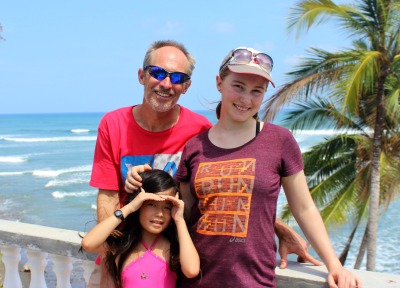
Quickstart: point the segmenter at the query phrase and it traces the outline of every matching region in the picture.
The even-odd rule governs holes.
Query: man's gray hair
[[[174,47],[182,51],[188,60],[188,64],[187,71],[184,72],[190,76],[191,76],[195,67],[195,63],[196,61],[194,57],[190,54],[184,45],[176,41],[172,40],[160,40],[152,43],[146,53],[145,56],[143,63],[143,68],[149,65],[151,65],[151,58],[156,50],[161,48],[164,47],[169,46]]]

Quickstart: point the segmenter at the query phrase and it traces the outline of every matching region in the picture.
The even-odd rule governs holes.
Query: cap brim
[[[251,74],[260,76],[268,80],[272,85],[275,89],[275,85],[270,74],[265,71],[258,66],[260,65],[256,64],[252,65],[254,63],[250,63],[246,65],[228,65],[228,69],[233,72],[236,73],[247,74]]]

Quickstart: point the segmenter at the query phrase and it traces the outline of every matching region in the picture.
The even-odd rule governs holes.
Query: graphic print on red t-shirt
[[[256,159],[252,158],[244,158],[225,161],[201,163],[195,178],[194,187],[199,200],[199,207],[202,215],[198,222],[197,228],[197,232],[201,234],[212,235],[222,235],[238,237],[246,237],[247,235],[251,201],[254,184]]]

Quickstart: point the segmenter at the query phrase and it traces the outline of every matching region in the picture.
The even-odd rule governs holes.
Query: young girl
[[[82,240],[82,250],[89,252],[106,253],[105,264],[112,278],[116,287],[166,287],[171,288],[175,287],[178,273],[182,272],[185,277],[191,278],[197,276],[200,270],[199,256],[194,246],[190,236],[183,216],[184,204],[180,199],[177,185],[173,178],[166,172],[157,169],[141,173],[143,190],[128,196],[125,206],[106,219],[96,225]],[[117,237],[110,236],[118,226],[121,227],[121,236]]]

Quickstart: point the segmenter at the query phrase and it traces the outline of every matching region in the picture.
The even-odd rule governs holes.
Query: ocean
[[[97,133],[97,126],[104,113],[81,113],[77,114],[26,114],[0,115],[0,218],[9,220],[80,231],[88,231],[95,225],[96,213],[96,200],[97,190],[89,185],[93,155]],[[396,199],[391,205],[384,215],[380,218],[377,257],[376,271],[400,275],[400,200]],[[324,138],[339,132],[327,129],[305,131],[300,134],[294,134],[303,152]],[[340,254],[349,233],[350,225],[345,225],[328,232],[336,252]],[[357,248],[351,248],[345,267],[353,268],[357,253]],[[215,123],[216,119],[214,111],[197,111]],[[285,198],[282,192],[278,202],[280,208],[285,202]],[[360,243],[362,235],[356,235],[354,243]],[[362,270],[365,270],[365,258]]]

